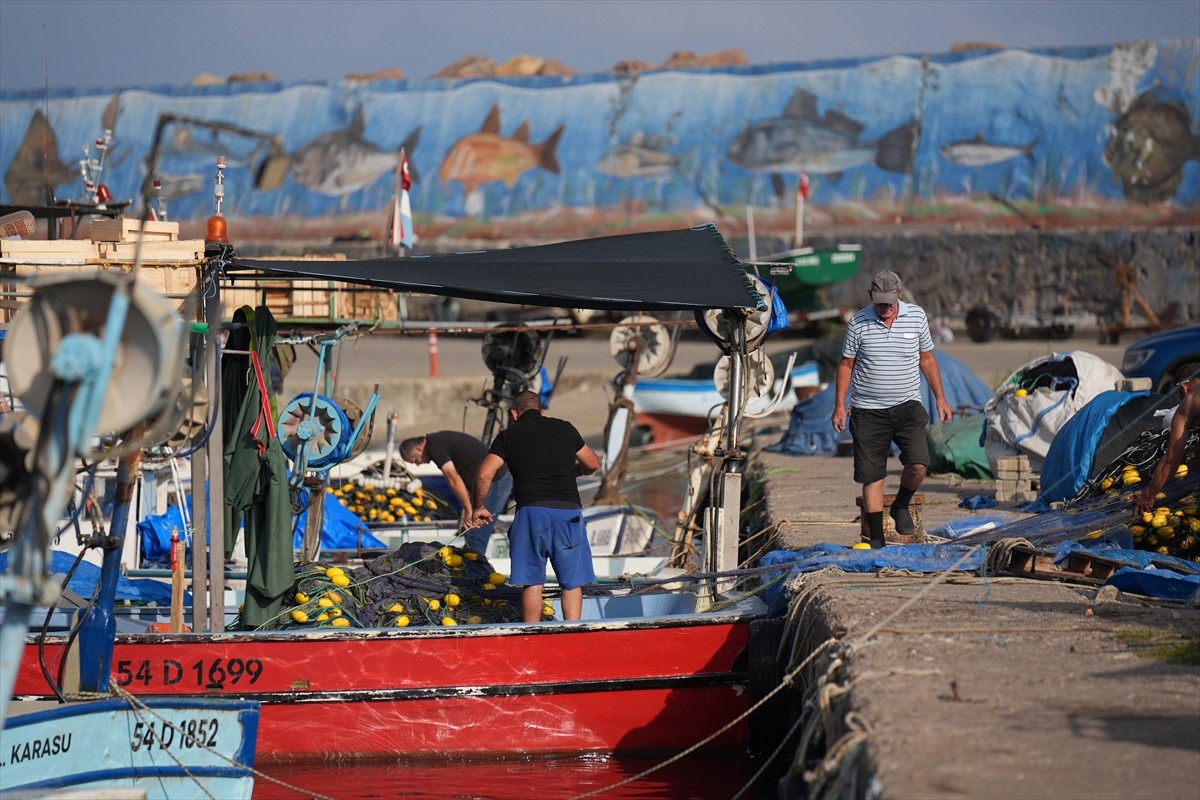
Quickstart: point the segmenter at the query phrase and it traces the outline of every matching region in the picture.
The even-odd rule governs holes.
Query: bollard
[[[435,330],[430,330],[428,337],[430,368],[429,377],[434,378],[439,377],[438,364],[438,353],[437,334]]]

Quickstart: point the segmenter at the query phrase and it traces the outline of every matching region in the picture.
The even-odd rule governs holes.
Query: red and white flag
[[[392,215],[389,221],[389,242],[394,249],[402,246],[407,249],[411,249],[415,238],[413,228],[411,206],[409,192],[411,185],[411,181],[406,154],[402,149],[400,155],[400,163],[397,173],[398,185],[394,191]]]

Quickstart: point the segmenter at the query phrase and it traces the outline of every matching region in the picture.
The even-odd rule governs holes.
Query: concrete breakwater
[[[1123,288],[1118,268],[1131,268],[1136,290],[1159,315],[1177,302],[1176,321],[1200,319],[1200,258],[1197,254],[1200,221],[1193,227],[1107,229],[1001,230],[842,229],[833,232],[815,231],[805,236],[805,245],[817,248],[832,247],[840,243],[858,243],[864,247],[859,277],[825,289],[827,301],[846,309],[861,306],[872,275],[883,268],[900,273],[911,297],[934,315],[960,316],[979,303],[1003,315],[1015,305],[1026,313],[1050,313],[1064,301],[1072,312],[1096,315],[1102,325],[1118,322]],[[760,257],[790,247],[784,240],[759,238],[757,249]],[[743,257],[749,248],[744,239],[731,235],[730,244]]]
[[[958,573],[939,583],[934,575],[823,572],[800,576],[789,585],[788,641],[777,666],[779,679],[791,676],[786,698],[775,707],[776,742],[785,740],[780,797],[994,798],[999,797],[1195,797],[1200,769],[1200,665],[1165,660],[1160,649],[1200,639],[1200,610],[1080,584]],[[765,498],[763,524],[774,528],[777,548],[798,549],[824,541],[849,545],[859,537],[851,458],[799,457],[755,451],[747,468],[748,480],[761,482]],[[985,491],[986,483],[933,475],[923,486],[925,527],[968,516],[994,514],[959,509],[958,499]],[[886,487],[898,485],[898,465],[893,463]]]

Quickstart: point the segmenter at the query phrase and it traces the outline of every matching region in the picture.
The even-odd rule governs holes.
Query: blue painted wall
[[[58,198],[82,198],[78,169],[81,148],[109,127],[113,132],[104,179],[116,199],[137,196],[158,115],[165,112],[237,124],[279,138],[288,168],[280,184],[256,189],[254,175],[268,148],[259,140],[174,127],[158,171],[169,197],[171,218],[199,220],[211,214],[214,155],[228,154],[225,215],[252,219],[266,230],[323,219],[379,219],[391,200],[395,151],[407,141],[415,179],[411,196],[419,231],[445,231],[483,221],[519,229],[552,212],[571,210],[584,217],[632,205],[665,218],[702,209],[742,217],[744,206],[791,207],[800,171],[810,174],[812,206],[859,208],[864,219],[903,208],[911,217],[986,219],[996,206],[979,207],[978,198],[1024,205],[1030,213],[1153,221],[1192,211],[1200,201],[1200,38],[1096,47],[891,57],[815,63],[566,78],[133,88],[116,93],[58,90],[49,95],[48,118],[57,144],[49,164]],[[45,172],[36,122],[46,102],[40,92],[0,91],[0,201],[36,203],[38,176]]]

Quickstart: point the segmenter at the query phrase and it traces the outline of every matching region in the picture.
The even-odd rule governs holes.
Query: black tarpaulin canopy
[[[232,275],[252,271],[301,279],[326,279],[398,290],[505,303],[610,310],[689,310],[719,308],[766,308],[747,273],[713,223],[687,229],[603,237],[531,247],[356,261],[265,261],[239,258],[227,271]]]

